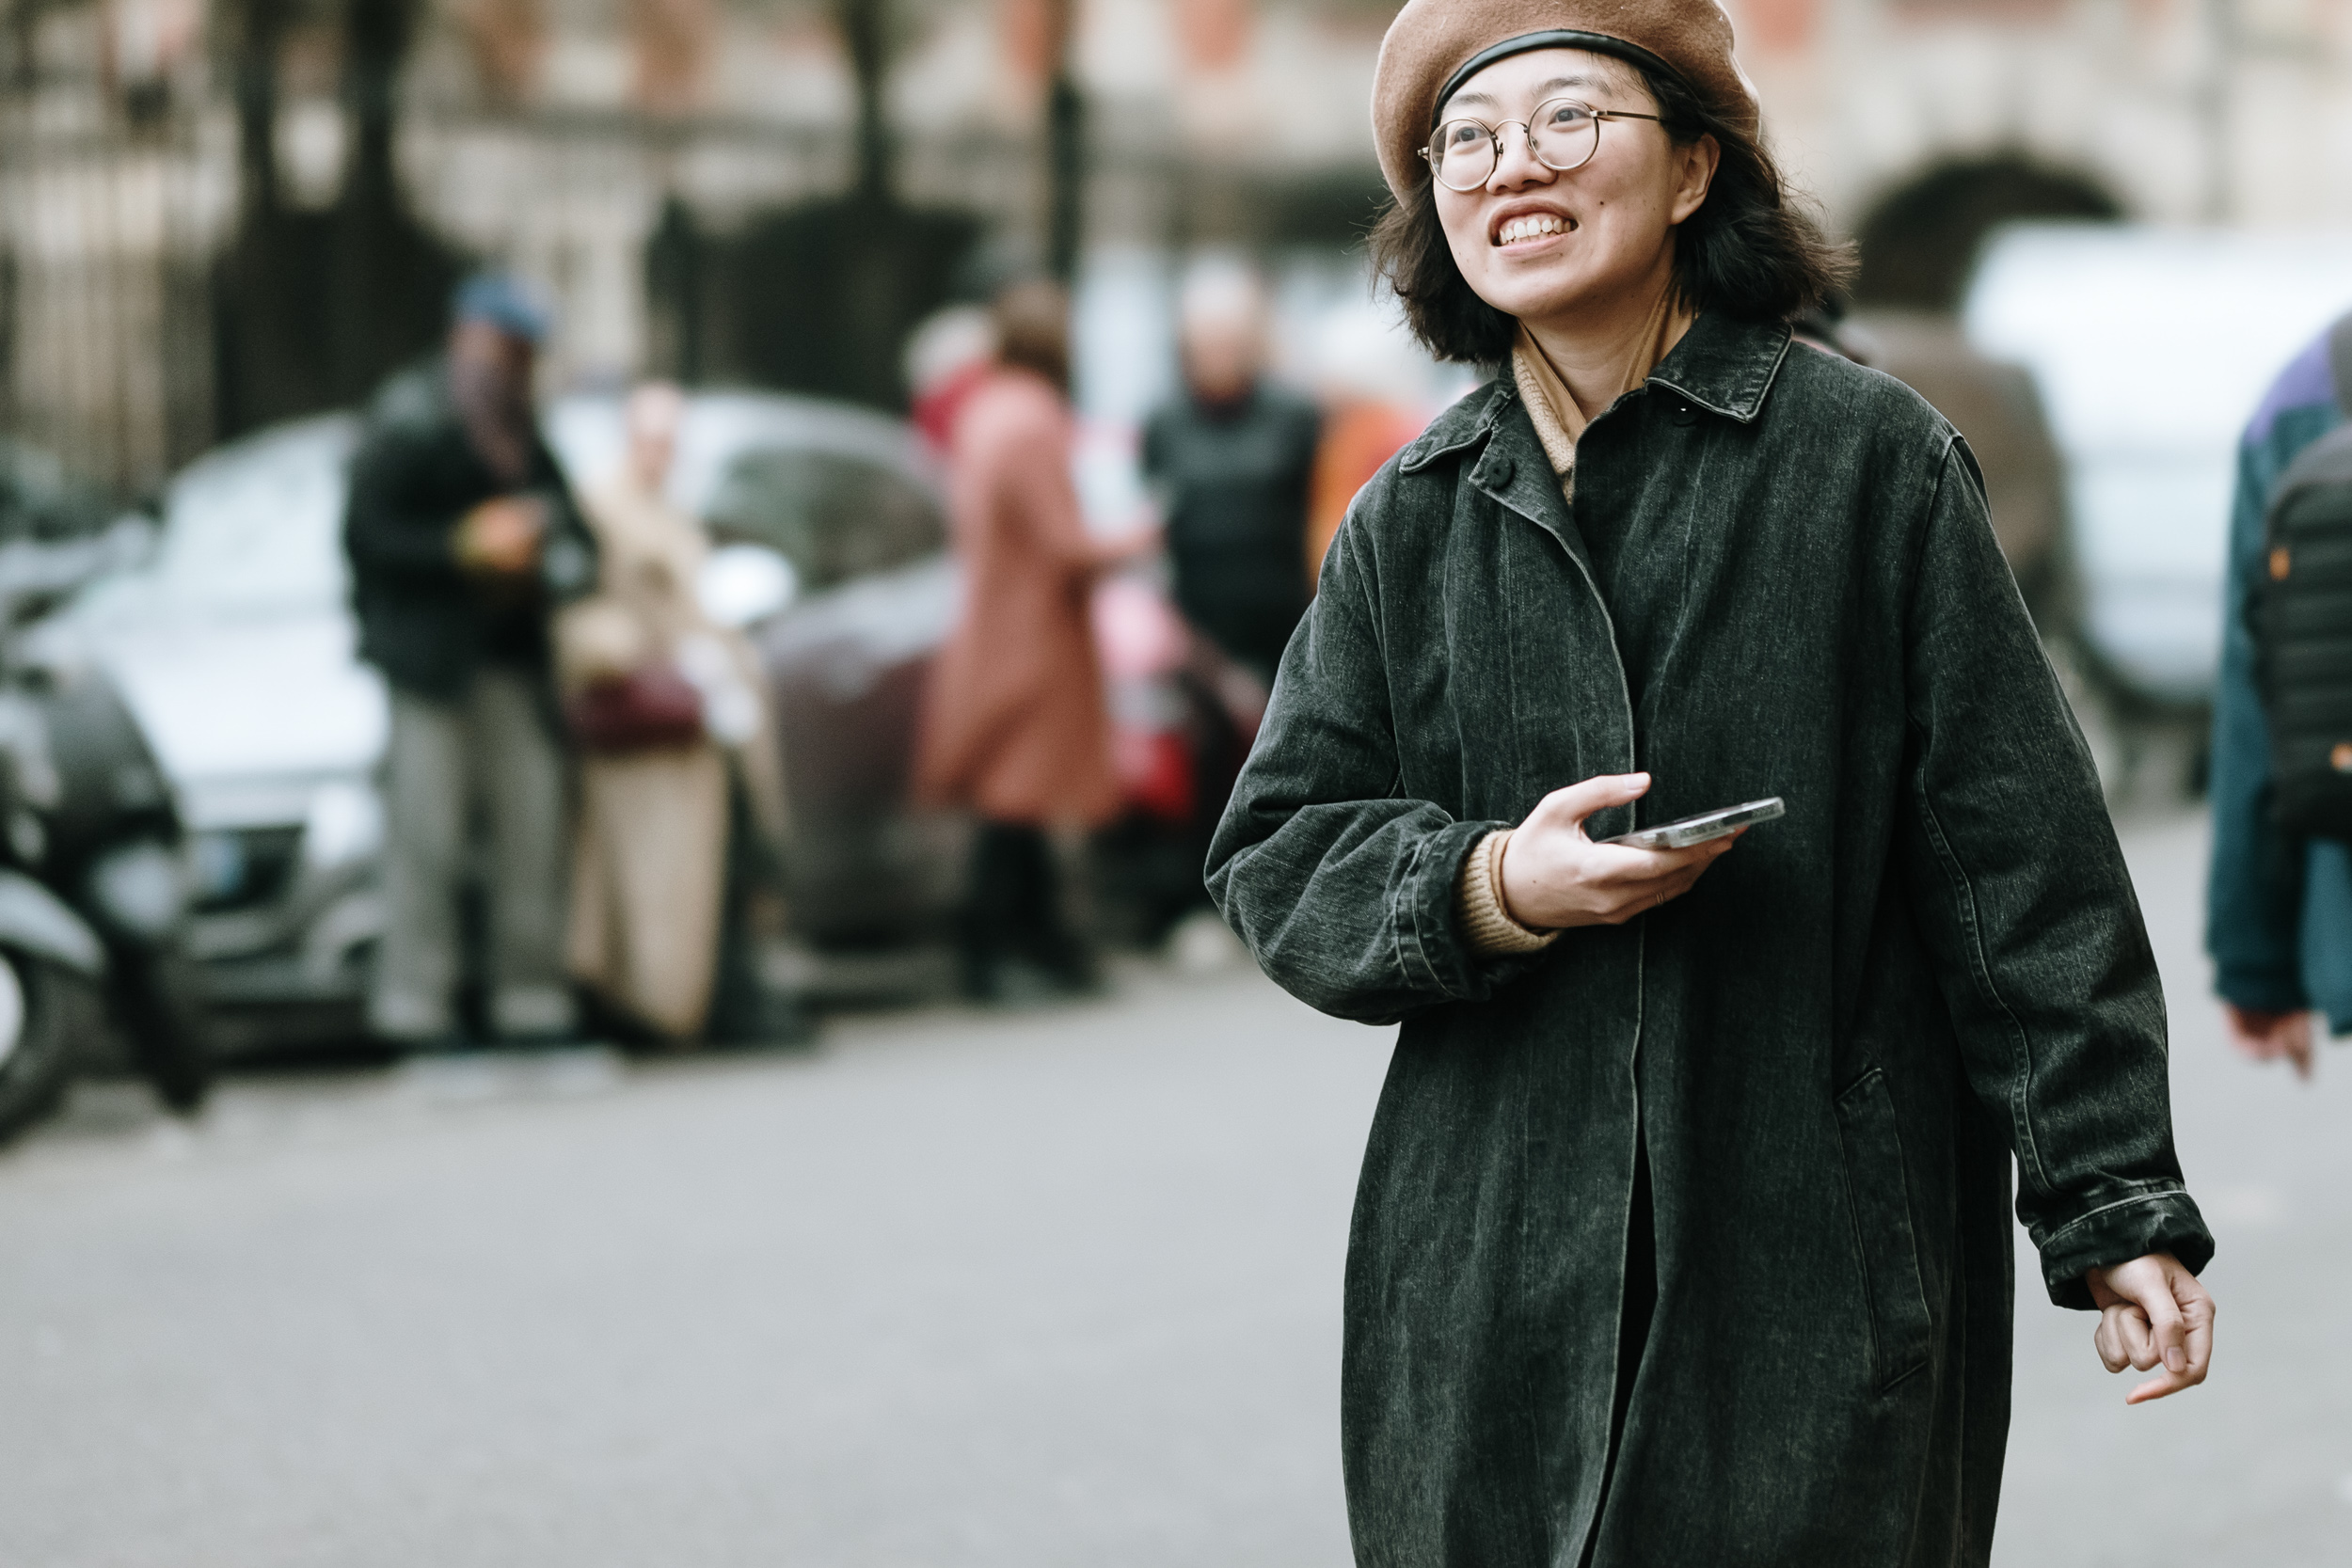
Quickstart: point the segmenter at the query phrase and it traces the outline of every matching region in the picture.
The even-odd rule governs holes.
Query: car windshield
[[[98,580],[77,596],[73,613],[84,620],[144,619],[158,613],[206,617],[326,610],[345,598],[347,575],[339,536],[355,422],[337,417],[309,421],[226,448],[186,469],[167,493],[162,529],[153,554],[138,568]]]
[[[188,468],[168,491],[161,537],[153,556],[139,570],[94,584],[77,601],[80,613],[92,617],[141,616],[162,608],[201,616],[313,611],[331,609],[347,598],[348,572],[340,537],[349,460],[358,422],[340,415],[285,427],[224,449]],[[943,547],[946,534],[937,501],[917,480],[860,453],[774,442],[771,435],[755,430],[723,430],[707,512],[715,544],[755,543],[778,551],[793,563],[805,593],[910,563]],[[560,409],[549,429],[574,475],[608,472],[618,460],[618,419],[591,428]]]
[[[347,573],[339,537],[351,432],[341,423],[289,432],[244,450],[233,450],[187,472],[169,493],[162,537],[151,568],[167,596],[194,605],[237,610],[313,609],[342,600]]]
[[[759,544],[781,552],[793,564],[805,590],[814,592],[907,564],[944,547],[945,528],[936,503],[921,486],[906,476],[856,456],[811,449],[767,448],[743,451],[727,466],[707,511],[714,541]]]

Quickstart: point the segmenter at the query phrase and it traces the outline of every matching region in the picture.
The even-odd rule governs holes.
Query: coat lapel
[[[1571,517],[1566,501],[1517,389],[1505,382],[1487,417],[1488,442],[1467,476],[1474,488],[1554,537],[1576,563],[1588,584],[1597,583],[1583,541]],[[1596,586],[1593,601],[1606,611]]]
[[[1581,533],[1517,389],[1507,389],[1490,410],[1487,443],[1464,474],[1469,485],[1509,515],[1502,521],[1506,531],[1523,521],[1547,535],[1567,558],[1567,571],[1529,576],[1507,563],[1515,548],[1503,541],[1503,600],[1512,649],[1513,734],[1518,739],[1519,789],[1532,797],[1596,773],[1629,770],[1635,765],[1634,714],[1615,626]],[[1613,807],[1596,820],[1596,831],[1613,832],[1631,825],[1630,813]]]

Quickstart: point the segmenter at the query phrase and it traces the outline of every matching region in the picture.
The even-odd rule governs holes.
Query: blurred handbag
[[[697,688],[670,664],[648,665],[623,675],[605,677],[587,683],[564,705],[567,726],[580,749],[591,753],[619,754],[691,746],[705,739],[703,696]]]

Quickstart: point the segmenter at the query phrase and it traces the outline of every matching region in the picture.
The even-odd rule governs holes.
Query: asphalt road
[[[0,1158],[0,1563],[8,1568],[642,1565],[1337,1566],[1348,1557],[1336,1464],[1337,1291],[1354,1169],[1383,1066],[1385,1034],[1317,1018],[1247,971],[1133,970],[1106,1003],[1004,1016],[944,1011],[848,1022],[815,1053],[630,1066],[598,1054],[237,1081],[192,1130],[158,1119],[127,1085],[85,1092],[69,1118]],[[2191,1183],[2217,1226],[2221,1348],[2214,1383],[2187,1397],[2131,1411],[2090,1351],[2090,1321],[2041,1304],[2023,1264],[2016,1414],[1996,1560],[2005,1568],[2352,1563],[2352,1052],[2332,1053],[2311,1088],[2224,1056],[2195,943],[2201,831],[2177,816],[2127,832],[2175,1004],[2177,1115]]]

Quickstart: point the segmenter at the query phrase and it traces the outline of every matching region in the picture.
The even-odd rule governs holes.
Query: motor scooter
[[[116,534],[57,543],[17,541],[0,546],[0,1139],[46,1116],[112,1027],[127,1044],[132,1061],[167,1105],[185,1112],[201,1103],[214,1079],[213,1054],[199,971],[183,951],[188,895],[182,825],[162,771],[130,711],[103,671],[41,667],[17,658],[18,632],[71,588],[106,569],[137,544]]]

